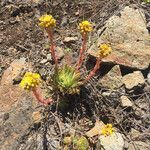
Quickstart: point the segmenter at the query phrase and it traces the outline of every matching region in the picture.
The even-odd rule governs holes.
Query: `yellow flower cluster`
[[[23,78],[20,84],[21,87],[27,90],[31,90],[33,88],[37,87],[39,84],[41,80],[41,78],[39,74],[30,72],[26,72],[26,73]]]
[[[114,127],[113,129],[112,124],[106,124],[102,129],[102,134],[106,136],[111,135],[114,131]]]
[[[112,49],[109,45],[105,44],[101,44],[99,47],[98,56],[102,58],[107,57],[112,51]]]
[[[88,21],[84,21],[80,23],[79,22],[79,27],[78,27],[81,33],[87,33],[92,31],[93,29],[92,24]]]
[[[39,26],[40,26],[44,28],[52,28],[56,26],[56,21],[53,17],[52,15],[44,15],[40,17],[39,20],[40,21]]]

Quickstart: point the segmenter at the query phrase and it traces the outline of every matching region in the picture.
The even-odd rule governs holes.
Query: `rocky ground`
[[[114,149],[119,150],[123,149],[132,150],[149,150],[150,134],[150,113],[150,38],[149,34],[150,28],[150,5],[137,0],[133,1],[123,0],[83,0],[79,1],[61,0],[50,1],[36,0],[28,0],[24,1],[20,0],[1,0],[0,5],[0,93],[0,150],[50,150],[67,149],[62,139],[69,135],[91,136],[88,140],[89,144],[88,149],[103,149],[110,150]],[[70,50],[73,57],[72,63],[75,63],[81,44],[81,37],[77,29],[77,24],[84,19],[94,22],[94,30],[89,39],[88,46],[88,58],[85,64],[86,73],[94,66],[96,46],[104,42],[109,43],[113,50],[112,54],[103,61],[100,69],[95,77],[81,89],[80,95],[71,97],[66,97],[63,101],[67,101],[66,107],[57,109],[56,105],[48,106],[44,106],[38,103],[31,94],[21,89],[18,85],[25,71],[37,71],[41,76],[49,90],[51,87],[48,83],[49,76],[53,71],[53,61],[49,52],[49,42],[46,34],[38,26],[38,18],[46,12],[52,14],[57,21],[57,26],[55,30],[55,38],[56,48],[59,60],[59,64],[65,63],[65,50]],[[87,131],[97,126],[97,120],[113,124],[117,133],[117,137],[108,138],[88,135]],[[113,145],[106,143],[113,140]],[[73,149],[72,145],[69,145],[68,149]]]

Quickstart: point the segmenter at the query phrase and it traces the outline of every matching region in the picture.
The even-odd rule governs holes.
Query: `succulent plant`
[[[81,80],[81,76],[79,72],[76,71],[73,67],[66,65],[61,69],[59,69],[56,73],[54,77],[55,78],[55,82],[57,87],[62,93],[67,94],[75,94],[75,93],[79,94],[80,90],[80,85],[82,84]]]
[[[78,150],[88,150],[89,148],[89,143],[87,139],[85,138],[87,137],[82,136],[78,138],[74,137],[73,139],[73,143]]]

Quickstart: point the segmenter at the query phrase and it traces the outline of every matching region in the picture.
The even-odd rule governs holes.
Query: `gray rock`
[[[61,26],[64,27],[66,26],[68,22],[68,19],[65,15],[62,19]]]
[[[132,107],[133,104],[132,103],[128,98],[129,97],[123,96],[120,97],[121,101],[121,106],[124,107]]]
[[[103,135],[99,137],[99,140],[100,146],[97,147],[98,150],[104,150],[102,149],[107,150],[123,150],[124,144],[124,140],[121,134],[117,132],[113,133],[113,134],[109,136],[105,136]]]
[[[145,84],[145,80],[144,77],[140,71],[135,71],[132,73],[128,74],[124,76],[123,75],[122,81],[124,84],[127,90],[134,90],[132,89],[137,88],[143,86]]]
[[[94,41],[96,43],[89,49],[89,53],[94,56],[96,55],[97,47],[102,43],[110,43],[112,48],[112,54],[107,57],[103,59],[103,62],[107,62],[126,66],[134,68],[143,69],[149,68],[148,67],[150,63],[150,36],[146,27],[146,23],[145,17],[141,10],[139,9],[134,9],[127,6],[121,12],[121,17],[115,15],[110,18],[106,24],[105,29],[101,36],[100,36],[98,40]]]
[[[99,83],[103,85],[102,86],[112,89],[116,89],[120,87],[120,85],[121,87],[123,83],[122,82],[122,77],[119,66],[117,65],[113,67],[103,78],[99,80]]]

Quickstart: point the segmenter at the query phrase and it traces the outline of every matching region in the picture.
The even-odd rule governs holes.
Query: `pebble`
[[[124,107],[132,107],[133,106],[132,102],[127,98],[129,97],[123,96],[120,97],[121,101],[121,106]]]
[[[47,59],[44,59],[39,63],[44,64],[47,62]]]
[[[72,42],[74,42],[78,40],[78,37],[65,37],[63,41],[63,42],[67,43]]]
[[[47,54],[47,61],[53,60],[52,59],[52,58],[51,54]]]
[[[147,76],[147,81],[150,85],[150,70]]]
[[[133,90],[135,88],[143,86],[145,84],[145,80],[143,74],[142,75],[141,71],[135,71],[132,73],[128,74],[124,76],[123,75],[122,81],[124,84],[127,90]]]
[[[64,16],[62,19],[61,26],[64,27],[66,26],[68,22],[68,18]]]

